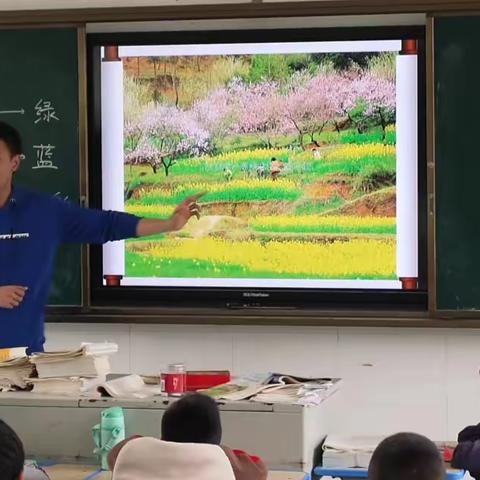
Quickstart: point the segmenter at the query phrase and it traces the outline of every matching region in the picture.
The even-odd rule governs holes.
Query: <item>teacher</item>
[[[140,218],[126,213],[82,208],[55,197],[27,190],[13,184],[14,175],[20,166],[23,152],[21,136],[18,131],[4,122],[0,122],[0,348],[27,347],[29,353],[44,351],[44,310],[47,301],[57,247],[65,243],[80,243],[99,244],[136,237],[181,230],[192,216],[199,217],[200,211],[197,201],[201,195],[192,196],[179,204],[170,218],[165,220]]]

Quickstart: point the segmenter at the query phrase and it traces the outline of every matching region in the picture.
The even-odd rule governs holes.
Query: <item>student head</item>
[[[166,441],[182,443],[198,443],[219,445],[222,437],[222,430],[219,410],[215,401],[211,398],[207,396],[199,394],[188,394],[170,406],[164,414],[161,427],[162,433],[162,440]]]
[[[369,480],[443,480],[445,477],[445,467],[438,449],[434,443],[424,436],[412,433],[399,433],[386,439],[379,444],[373,455],[369,466],[369,470],[368,474]]]
[[[19,438],[13,430],[4,422],[0,420],[0,470],[2,480],[21,480],[23,477],[23,472],[25,457],[23,446]]]
[[[20,135],[18,131],[6,123],[0,121],[0,191],[9,187],[12,181],[13,174],[17,171],[20,165],[22,150],[22,143]]]
[[[273,156],[271,159],[271,162],[275,162],[276,160],[275,156],[274,158]]]

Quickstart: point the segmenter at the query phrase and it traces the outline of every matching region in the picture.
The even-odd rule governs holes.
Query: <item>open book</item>
[[[147,385],[140,375],[129,375],[123,377],[117,378],[113,380],[104,382],[95,389],[103,396],[108,396],[120,398],[133,398],[137,399],[147,398],[155,396],[167,396],[163,393],[160,385]]]

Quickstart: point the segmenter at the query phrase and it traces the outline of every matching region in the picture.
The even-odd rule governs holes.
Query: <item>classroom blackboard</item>
[[[77,28],[52,28],[51,29],[7,30],[0,31],[0,120],[10,123],[20,131],[23,136],[25,157],[14,181],[20,185],[66,198],[75,203],[80,202],[79,161],[79,84]],[[81,301],[81,247],[76,244],[60,248],[49,303],[53,305],[79,305]]]
[[[436,222],[436,293],[438,310],[466,311],[480,309],[480,17],[452,17],[434,19],[434,77],[435,99],[435,190]]]

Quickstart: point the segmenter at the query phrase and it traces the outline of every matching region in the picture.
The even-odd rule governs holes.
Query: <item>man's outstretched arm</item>
[[[188,198],[179,204],[170,218],[166,219],[147,219],[121,212],[87,209],[59,200],[55,199],[55,206],[59,209],[60,221],[60,239],[62,243],[78,243],[103,244],[108,242],[175,231],[182,229],[191,217],[200,215],[200,208],[197,202],[202,193]]]

